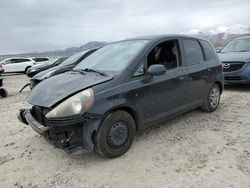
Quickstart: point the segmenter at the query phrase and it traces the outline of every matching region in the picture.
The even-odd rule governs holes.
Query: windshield
[[[127,66],[136,56],[146,45],[149,41],[147,40],[133,40],[129,41],[124,41],[111,44],[107,45],[100,49],[95,52],[83,60],[74,68],[75,70],[80,69],[92,69],[107,72],[113,72],[117,73],[119,72]]]
[[[67,57],[62,57],[60,58],[56,61],[52,64],[56,66],[59,65],[67,59]]]
[[[74,63],[78,60],[84,55],[88,52],[90,51],[88,50],[84,51],[78,53],[71,56],[62,63],[61,62],[60,66],[64,66],[69,65]]]
[[[250,51],[250,38],[246,38],[244,39],[240,39],[234,40],[227,44],[221,52],[225,53],[226,52],[239,52]]]
[[[41,65],[50,65],[55,63],[58,59],[52,59],[50,60],[43,63],[45,64],[38,64]]]

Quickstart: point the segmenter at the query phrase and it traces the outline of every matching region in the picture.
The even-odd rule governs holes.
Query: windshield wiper
[[[109,76],[107,74],[101,71],[92,69],[90,68],[81,69],[84,71],[89,72],[94,72],[99,74],[103,76]]]
[[[250,51],[250,50],[241,50],[237,51],[234,52],[245,52]]]
[[[74,69],[70,70],[73,72],[77,72],[80,73],[84,75],[86,74],[83,70],[79,69]]]

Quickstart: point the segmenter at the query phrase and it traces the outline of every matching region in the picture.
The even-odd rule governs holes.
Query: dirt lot
[[[18,90],[29,80],[23,75],[6,76],[4,83],[9,92],[9,98],[0,98],[0,130],[1,134],[0,141],[0,187],[116,187],[230,187],[250,187],[250,86],[227,87],[223,94],[221,104],[217,111],[210,114],[195,110],[142,132],[138,134],[133,145],[125,155],[119,158],[111,160],[100,157],[94,153],[77,156],[70,156],[58,149],[54,148],[28,126],[20,123],[16,117],[19,108],[27,106],[25,99],[28,93],[28,89],[19,95]]]

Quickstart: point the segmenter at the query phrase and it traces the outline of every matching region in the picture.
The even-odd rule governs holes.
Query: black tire
[[[205,99],[205,101],[202,107],[201,107],[203,111],[207,112],[211,112],[215,111],[218,107],[220,102],[220,98],[221,92],[219,86],[217,84],[213,84],[208,93]],[[212,99],[213,97],[214,95],[214,99]]]
[[[28,69],[32,67],[30,66],[26,67],[26,68],[24,73],[27,74]]]
[[[2,88],[0,88],[0,96],[5,98],[6,96],[7,98],[8,94],[7,90],[6,90]]]
[[[111,158],[115,158],[120,156],[127,152],[128,148],[129,149],[133,142],[135,135],[136,131],[135,122],[132,116],[128,113],[124,111],[120,110],[113,112],[106,117],[100,126],[97,132],[96,139],[96,144],[95,149],[97,153],[104,157]]]

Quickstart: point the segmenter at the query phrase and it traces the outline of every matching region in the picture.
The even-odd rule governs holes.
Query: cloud
[[[0,32],[0,54],[33,51],[40,51],[58,48],[63,48],[71,46],[76,46],[92,40],[109,41],[114,41],[141,35],[172,33],[185,32],[194,29],[201,29],[218,25],[246,24],[250,25],[249,21],[250,13],[249,8],[250,4],[249,0],[224,0],[219,1],[215,0],[206,1],[186,0],[156,0],[152,1],[138,0],[116,1],[118,0],[95,0],[91,1],[71,0],[0,0],[0,23],[1,27]]]

